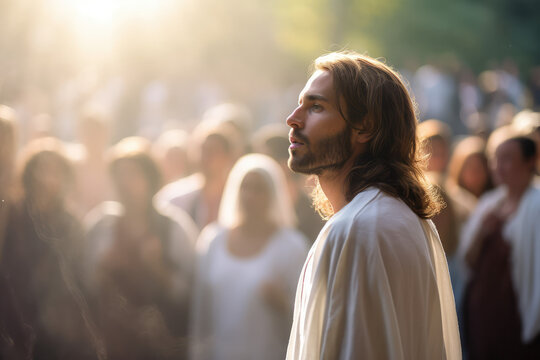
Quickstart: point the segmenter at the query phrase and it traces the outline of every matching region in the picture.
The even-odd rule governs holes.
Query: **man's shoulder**
[[[368,225],[376,224],[381,227],[394,224],[399,224],[405,222],[418,222],[418,217],[401,199],[387,194],[377,189],[366,196],[361,193],[356,196],[347,206],[343,214],[336,222],[343,224],[348,223],[358,225]]]
[[[374,241],[378,242],[384,239],[390,240],[397,238],[418,237],[418,235],[423,233],[421,220],[401,199],[388,195],[381,191],[378,191],[370,196],[362,199],[356,199],[360,194],[347,205],[343,214],[339,214],[330,225],[327,230],[327,237],[338,240],[349,241],[358,239],[363,243],[370,243]]]

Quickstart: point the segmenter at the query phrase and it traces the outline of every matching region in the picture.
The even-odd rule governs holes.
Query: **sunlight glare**
[[[79,26],[83,24],[89,25],[93,27],[113,27],[114,23],[120,21],[133,18],[144,19],[149,19],[157,16],[166,11],[166,7],[171,4],[173,0],[56,0],[58,6],[63,14],[69,18],[73,23]]]

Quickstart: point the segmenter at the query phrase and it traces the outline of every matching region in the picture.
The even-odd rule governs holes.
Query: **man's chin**
[[[293,172],[308,175],[314,175],[319,176],[324,173],[341,171],[347,162],[345,160],[340,162],[332,163],[324,165],[315,165],[313,162],[309,163],[303,162],[299,159],[295,159],[291,156],[288,161],[288,166]]]
[[[288,161],[288,166],[290,170],[296,173],[298,173],[308,175],[317,175],[313,170],[312,168],[303,164],[299,160],[292,157],[290,157]]]

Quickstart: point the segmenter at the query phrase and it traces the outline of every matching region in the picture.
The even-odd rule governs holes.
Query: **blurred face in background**
[[[464,161],[459,177],[459,184],[464,188],[473,194],[478,198],[483,193],[487,186],[489,179],[489,170],[485,158],[478,154],[473,154]]]
[[[187,158],[185,150],[178,147],[171,147],[166,151],[164,155],[161,159],[161,166],[163,175],[166,183],[168,183],[178,179],[185,175],[186,170],[187,166]]]
[[[528,183],[532,177],[535,164],[535,159],[525,160],[520,144],[516,141],[510,140],[500,144],[496,151],[494,163],[493,165],[494,179],[496,183],[506,185],[511,188],[515,188]]]
[[[136,161],[128,159],[118,160],[114,167],[113,178],[119,199],[119,201],[127,207],[133,207],[136,209],[145,209],[151,204],[152,194],[150,187],[150,184],[142,168]]]
[[[439,173],[445,173],[449,158],[449,151],[447,143],[443,139],[439,137],[430,137],[428,148],[430,152],[430,157],[428,163],[428,171],[431,171]]]
[[[271,190],[267,181],[262,174],[255,172],[249,172],[244,178],[241,185],[239,195],[240,199],[239,204],[243,219],[247,221],[254,219],[269,218],[268,214],[272,200],[271,195]]]
[[[35,156],[29,163],[26,170],[25,192],[27,195],[27,199],[42,209],[46,209],[57,205],[61,203],[66,195],[69,184],[69,175],[64,162],[58,155],[51,153],[44,152]]]
[[[208,177],[217,176],[222,176],[227,174],[231,166],[232,161],[231,159],[230,150],[224,140],[220,137],[216,135],[209,135],[204,141],[201,146],[200,161],[199,166],[204,175]]]

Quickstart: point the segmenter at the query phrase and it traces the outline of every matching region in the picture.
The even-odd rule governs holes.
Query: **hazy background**
[[[224,101],[244,103],[252,110],[258,123],[284,120],[296,101],[297,95],[306,79],[310,62],[321,53],[346,48],[382,58],[406,74],[427,63],[435,64],[449,72],[457,72],[465,67],[476,73],[507,64],[517,72],[522,82],[527,83],[534,65],[540,64],[540,2],[535,0],[294,0],[0,0],[0,102],[16,108],[22,128],[50,127],[52,133],[66,140],[75,138],[75,123],[83,106],[97,105],[111,114],[114,124],[115,140],[135,132],[153,138],[166,127],[190,127],[208,107]],[[33,118],[40,113],[48,113],[51,117],[36,124]]]

